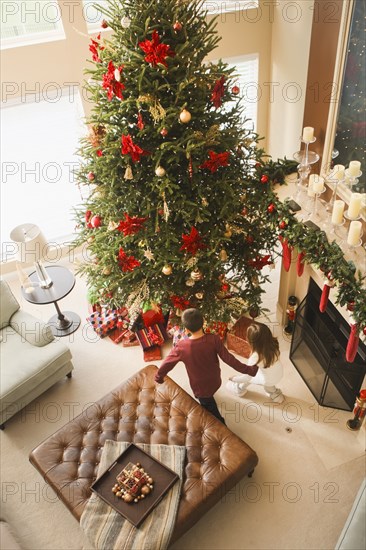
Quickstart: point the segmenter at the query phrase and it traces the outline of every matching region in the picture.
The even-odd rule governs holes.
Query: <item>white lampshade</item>
[[[46,270],[42,264],[41,260],[47,257],[48,247],[46,239],[38,226],[34,224],[26,223],[18,226],[13,229],[10,234],[10,238],[16,243],[17,247],[16,255],[18,260],[23,263],[34,263],[41,288],[49,288],[53,283]]]
[[[17,249],[16,254],[17,260],[23,263],[33,263],[43,259],[43,258],[47,257],[48,247],[46,239],[38,226],[30,223],[26,223],[18,226],[13,229],[10,234],[10,238],[17,244]]]

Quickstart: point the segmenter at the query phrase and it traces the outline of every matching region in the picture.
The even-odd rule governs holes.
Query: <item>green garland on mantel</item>
[[[360,330],[366,333],[366,276],[361,273],[352,262],[346,260],[340,246],[335,242],[329,242],[324,231],[309,227],[302,222],[298,221],[288,205],[289,199],[282,202],[278,198],[271,184],[268,194],[269,203],[275,204],[275,209],[271,214],[274,223],[278,229],[278,236],[286,240],[290,246],[303,253],[303,262],[314,265],[324,273],[324,277],[331,279],[337,289],[336,304],[347,307],[352,313],[353,318]],[[292,163],[288,162],[280,177],[278,173],[278,167],[276,163],[267,163],[261,167],[257,166],[257,175],[259,180],[265,174],[273,185],[285,183],[285,177],[293,167]]]

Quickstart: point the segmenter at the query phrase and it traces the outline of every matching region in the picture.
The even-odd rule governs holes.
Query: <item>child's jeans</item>
[[[275,402],[282,403],[284,399],[283,395],[280,389],[273,385],[266,385],[264,378],[263,373],[259,370],[255,377],[248,375],[242,375],[241,378],[242,382],[238,383],[231,380],[227,381],[226,387],[229,391],[239,397],[242,397],[246,394],[248,386],[252,383],[264,386],[264,389],[268,396]]]

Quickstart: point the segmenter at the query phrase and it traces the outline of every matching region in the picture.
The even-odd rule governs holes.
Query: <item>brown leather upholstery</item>
[[[213,505],[243,477],[254,469],[258,461],[256,453],[200,405],[167,376],[163,385],[158,385],[153,381],[157,366],[151,365],[141,370],[99,401],[89,407],[81,414],[35,448],[30,455],[30,460],[78,520],[91,493],[90,488],[95,479],[104,442],[108,439],[138,443],[184,445],[187,450],[184,482],[173,539],[174,541],[194,525]]]

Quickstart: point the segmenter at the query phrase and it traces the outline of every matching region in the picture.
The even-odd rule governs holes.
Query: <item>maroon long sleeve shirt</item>
[[[195,397],[212,397],[221,385],[221,372],[219,362],[219,357],[226,363],[240,373],[247,374],[255,376],[258,370],[258,366],[249,366],[241,362],[232,355],[223,344],[218,335],[212,334],[205,334],[201,337],[196,339],[181,339],[171,351],[158,370],[155,377],[156,382],[161,383],[168,372],[170,372],[180,360],[185,364],[191,387]]]

